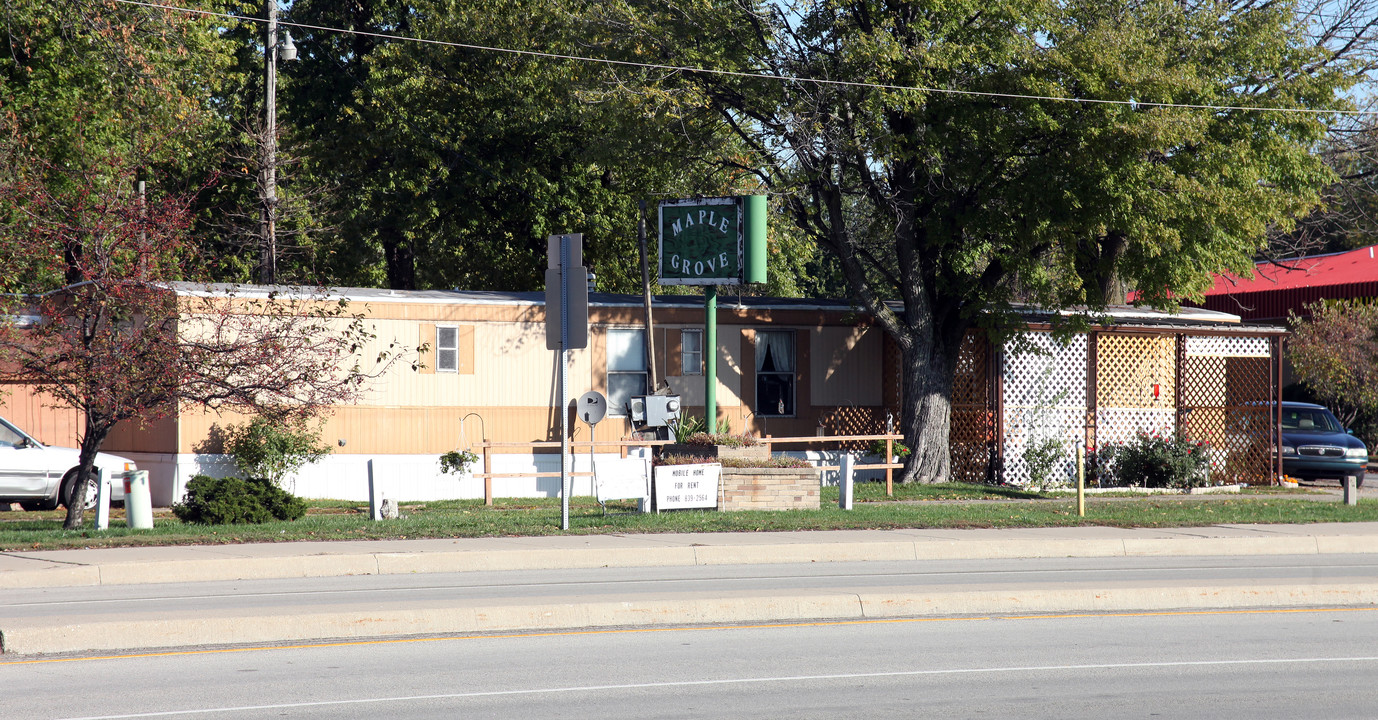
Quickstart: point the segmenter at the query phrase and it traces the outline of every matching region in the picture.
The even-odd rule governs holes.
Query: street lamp
[[[265,284],[275,284],[277,279],[276,208],[276,66],[277,60],[290,61],[296,58],[297,50],[288,31],[284,42],[280,47],[277,40],[277,0],[265,0],[267,23],[267,35],[265,43],[265,56],[266,124],[262,146],[262,189],[261,238],[264,246],[259,280]]]

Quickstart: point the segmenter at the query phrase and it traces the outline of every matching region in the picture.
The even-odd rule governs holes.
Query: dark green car
[[[1341,479],[1349,475],[1357,476],[1357,485],[1362,486],[1368,460],[1368,452],[1363,442],[1346,429],[1327,408],[1309,403],[1283,402],[1281,410],[1282,460],[1284,474],[1293,478],[1310,479]]]

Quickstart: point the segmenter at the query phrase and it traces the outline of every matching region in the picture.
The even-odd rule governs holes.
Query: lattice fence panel
[[[1026,333],[1023,339],[1030,349],[1021,351],[1007,350],[1003,372],[1003,480],[1012,484],[1027,484],[1032,478],[1024,455],[1030,445],[1046,440],[1055,440],[1063,443],[1063,458],[1053,467],[1052,476],[1056,481],[1075,480],[1075,447],[1084,441],[1087,400],[1087,337],[1079,334],[1062,344],[1049,333]]]
[[[1095,445],[1128,441],[1141,432],[1170,434],[1175,431],[1176,369],[1176,337],[1172,335],[1131,335],[1101,334],[1097,339],[1095,437]]]
[[[1272,482],[1271,427],[1272,377],[1270,371],[1272,346],[1267,338],[1205,337],[1188,336],[1183,339],[1181,350],[1182,404],[1178,411],[1182,434],[1189,439],[1209,442],[1212,461],[1211,478],[1212,483],[1268,484]]]
[[[823,426],[825,435],[871,435],[885,432],[887,413],[886,408],[872,407],[841,406],[827,410],[821,414],[819,422]],[[869,443],[864,441],[849,441],[834,444],[840,449],[861,453],[867,450]],[[894,425],[897,429],[899,425],[899,416],[891,414]]]
[[[983,333],[971,332],[964,337],[958,360],[952,398],[949,446],[952,468],[952,480],[963,482],[984,482],[989,478],[991,455],[994,438],[994,417],[992,409],[992,379],[990,373],[990,345]]]

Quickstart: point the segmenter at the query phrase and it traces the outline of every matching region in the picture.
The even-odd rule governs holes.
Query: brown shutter
[[[457,373],[462,374],[475,374],[474,361],[475,349],[474,345],[475,329],[474,325],[460,325],[457,332]]]
[[[666,356],[665,371],[666,377],[683,376],[682,359],[682,335],[679,329],[666,329],[665,334],[665,350]]]
[[[435,374],[436,340],[436,327],[434,323],[419,323],[418,353],[420,365],[419,372],[423,374]]]

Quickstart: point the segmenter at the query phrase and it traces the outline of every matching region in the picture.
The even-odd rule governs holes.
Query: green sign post
[[[709,433],[716,433],[717,309],[717,284],[733,285],[766,282],[766,198],[762,196],[704,198],[663,202],[660,207],[660,233],[659,276],[662,285],[703,285],[705,298],[704,368],[705,380],[705,419]]]

